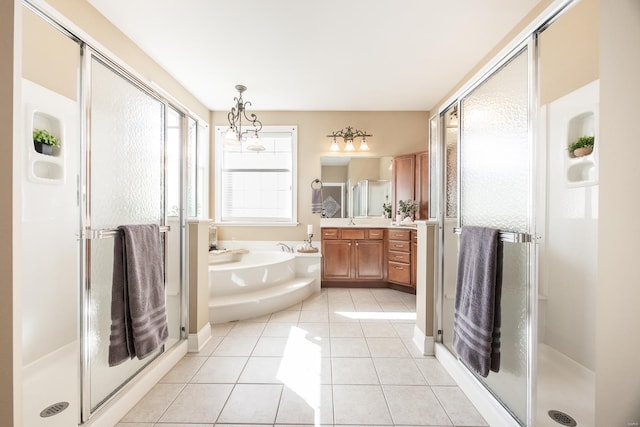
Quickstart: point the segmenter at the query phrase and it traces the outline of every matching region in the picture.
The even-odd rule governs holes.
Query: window
[[[231,148],[224,145],[224,135],[227,127],[217,127],[215,140],[216,148],[215,176],[216,222],[231,224],[282,225],[293,225],[297,223],[296,190],[297,174],[296,170],[297,152],[297,126],[264,126],[260,134],[261,143],[265,146],[265,151],[255,151],[247,150],[247,144],[244,140],[240,146]]]

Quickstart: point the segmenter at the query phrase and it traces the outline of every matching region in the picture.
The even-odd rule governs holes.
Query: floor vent
[[[41,417],[50,417],[58,414],[63,411],[69,406],[69,402],[60,402],[53,404],[41,411],[40,416]]]
[[[572,417],[565,413],[560,411],[555,410],[551,410],[547,412],[551,418],[556,422],[564,426],[572,427],[576,427],[577,423]]]

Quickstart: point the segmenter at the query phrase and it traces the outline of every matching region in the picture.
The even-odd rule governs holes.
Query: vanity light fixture
[[[224,137],[225,145],[238,147],[244,141],[248,142],[247,150],[256,151],[264,151],[265,148],[260,141],[259,136],[259,132],[262,128],[262,123],[253,112],[247,117],[246,107],[251,105],[251,101],[244,101],[242,97],[243,92],[247,89],[245,85],[236,85],[235,88],[239,91],[239,96],[234,98],[235,105],[228,114],[229,128],[226,132]],[[242,124],[243,117],[253,127],[248,129],[246,127],[243,131]]]
[[[327,135],[327,137],[333,138],[330,149],[332,151],[340,151],[340,146],[337,140],[338,136],[344,139],[345,145],[344,151],[355,151],[354,138],[362,138],[359,147],[359,151],[369,151],[369,147],[366,138],[374,135],[352,128],[351,126],[347,126],[346,128],[338,131],[334,131],[331,135]]]

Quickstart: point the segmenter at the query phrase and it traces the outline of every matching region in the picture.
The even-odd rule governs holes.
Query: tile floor
[[[188,353],[121,421],[116,427],[136,427],[289,426],[295,425],[340,426],[344,425],[375,426],[487,426],[486,422],[435,358],[422,356],[411,341],[415,319],[415,296],[388,289],[345,289],[329,288],[297,305],[264,317],[212,326],[212,340],[198,353]]]

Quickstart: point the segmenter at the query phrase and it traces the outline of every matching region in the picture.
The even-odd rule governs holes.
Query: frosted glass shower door
[[[164,104],[139,88],[96,58],[92,56],[90,67],[90,110],[89,121],[90,137],[88,145],[87,222],[91,230],[86,249],[87,253],[88,311],[84,316],[88,321],[88,355],[90,390],[90,411],[94,410],[146,365],[152,361],[159,352],[142,360],[133,359],[114,367],[108,366],[108,351],[111,320],[110,315],[114,241],[112,237],[96,238],[96,230],[113,230],[120,225],[150,223],[163,224],[164,204]]]
[[[531,229],[530,203],[532,199],[531,172],[531,154],[529,134],[529,77],[528,52],[526,48],[517,54],[507,63],[461,100],[459,161],[460,169],[460,199],[459,212],[461,224],[490,227],[527,236]],[[528,335],[528,294],[530,287],[530,245],[526,243],[510,243],[504,242],[502,297],[501,364],[499,373],[491,372],[487,378],[479,378],[505,405],[522,423],[526,425],[528,384],[527,376],[530,353]]]

